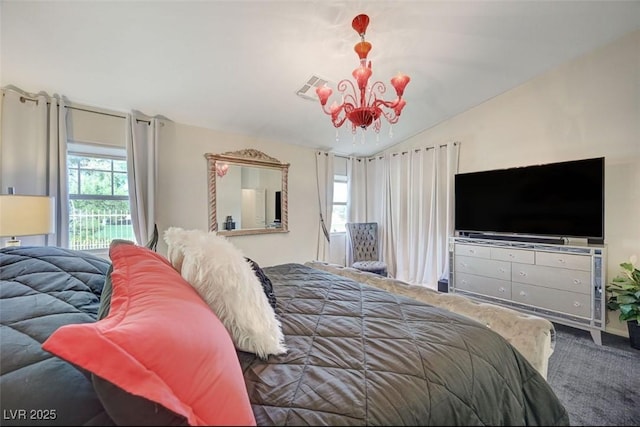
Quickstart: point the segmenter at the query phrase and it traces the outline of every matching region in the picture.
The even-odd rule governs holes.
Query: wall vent
[[[313,74],[303,85],[296,93],[301,98],[317,102],[319,102],[316,92],[316,88],[324,85],[329,83],[329,81]]]

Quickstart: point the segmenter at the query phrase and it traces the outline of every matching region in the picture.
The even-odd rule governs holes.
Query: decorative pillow
[[[271,307],[276,310],[277,301],[275,295],[273,291],[273,287],[272,283],[269,278],[255,261],[247,257],[244,257],[250,265],[256,276],[260,282]]]
[[[183,260],[184,260],[184,248],[188,245],[198,245],[197,241],[201,238],[204,232],[197,230],[187,230],[177,227],[169,227],[164,234],[164,239],[168,247],[167,258],[173,266],[178,272],[181,272]]]
[[[116,425],[129,426],[155,425],[156,426],[185,426],[189,425],[186,418],[167,409],[163,406],[157,403],[139,396],[129,393],[112,383],[93,374],[92,379],[93,387],[108,415],[114,421]]]
[[[178,415],[185,417],[190,425],[256,425],[236,352],[228,333],[221,322],[194,290],[162,256],[144,247],[127,244],[114,244],[109,251],[113,266],[111,308],[107,317],[94,323],[65,325],[59,328],[43,344],[44,349],[84,369],[129,393],[159,404]],[[109,404],[122,404],[123,399],[103,400],[107,413],[115,413],[119,408],[108,408]],[[135,422],[120,421],[131,426]]]
[[[106,317],[109,313],[112,295],[112,286],[111,275],[113,271],[113,265],[110,265],[105,276],[105,280],[102,291],[99,309],[97,315],[97,320],[100,320]],[[157,226],[154,226],[154,236],[151,241],[144,246],[154,251],[157,244]],[[130,240],[118,239],[113,239],[110,246],[114,246],[120,244],[126,244],[135,245],[136,243]]]
[[[102,291],[100,300],[100,304],[99,309],[97,313],[97,320],[100,320],[104,318],[109,314],[112,295],[112,282],[111,277],[113,270],[113,264],[109,266],[109,267],[105,276],[105,280]]]
[[[237,349],[255,354],[262,358],[266,358],[270,355],[282,354],[287,351],[280,323],[264,292],[261,284],[241,251],[225,238],[214,233],[195,230],[185,231],[178,228],[171,228],[164,234],[168,244],[173,247],[173,255],[174,267],[179,270],[184,278],[191,284],[217,315],[228,330]]]

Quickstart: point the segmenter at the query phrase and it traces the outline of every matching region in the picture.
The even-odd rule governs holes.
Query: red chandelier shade
[[[352,26],[361,38],[360,42],[356,43],[354,50],[360,59],[360,66],[351,73],[356,82],[357,87],[350,80],[344,79],[339,82],[337,88],[342,95],[341,105],[334,101],[328,110],[326,105],[333,92],[327,85],[315,89],[323,110],[326,114],[331,116],[332,123],[337,128],[343,125],[347,119],[351,122],[353,134],[358,127],[364,130],[373,124],[375,131],[379,132],[381,125],[380,117],[384,117],[390,124],[396,124],[406,103],[403,97],[405,88],[410,81],[410,76],[399,73],[391,79],[391,84],[395,90],[397,98],[391,101],[386,101],[381,98],[386,91],[386,86],[379,80],[369,86],[369,80],[372,75],[371,61],[367,62],[367,58],[372,47],[371,43],[367,42],[364,38],[369,22],[369,17],[362,13],[353,19]]]
[[[406,86],[409,82],[410,80],[409,76],[398,73],[396,76],[391,79],[391,82],[397,93],[398,97],[400,97],[404,94],[404,90]]]
[[[353,19],[352,23],[352,27],[360,36],[364,36],[364,35],[369,24],[369,17],[365,14],[360,14]]]
[[[367,84],[369,79],[372,74],[372,71],[370,67],[360,66],[362,67],[357,68],[352,72],[352,76],[356,79],[359,89],[362,90],[366,89]]]
[[[366,59],[372,47],[372,45],[368,42],[363,41],[356,44],[354,47],[355,52],[357,53],[360,59],[361,60],[362,60]]]

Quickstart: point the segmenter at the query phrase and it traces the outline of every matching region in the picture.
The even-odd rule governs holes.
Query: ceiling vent
[[[302,98],[313,101],[318,102],[319,99],[316,93],[316,88],[324,85],[329,83],[327,79],[324,79],[320,77],[313,75],[304,84],[300,89],[296,91],[296,94]]]

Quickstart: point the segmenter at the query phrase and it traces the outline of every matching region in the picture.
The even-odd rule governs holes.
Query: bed
[[[236,354],[256,425],[570,425],[567,412],[541,374],[499,334],[471,319],[419,301],[305,265],[291,263],[263,268],[272,284],[277,303],[275,311],[279,317],[288,350],[286,354],[264,358],[239,349]],[[92,373],[44,350],[41,345],[62,325],[95,323],[110,262],[87,253],[51,247],[14,247],[0,249],[0,288],[1,352],[0,401],[4,425],[115,425],[112,417],[95,391]]]

